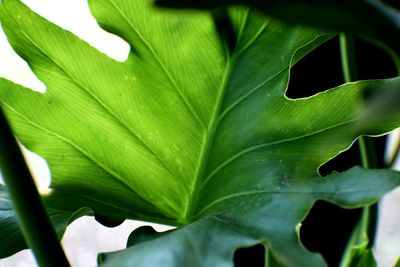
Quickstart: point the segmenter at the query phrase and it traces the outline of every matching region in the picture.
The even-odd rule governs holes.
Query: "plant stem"
[[[5,116],[0,108],[0,166],[6,187],[14,208],[21,230],[28,245],[32,250],[40,267],[65,267],[70,266],[56,235],[42,203],[31,174]]]
[[[340,39],[341,59],[342,63],[343,75],[346,82],[352,82],[358,80],[358,76],[354,44],[354,37],[348,34],[341,33],[339,37]],[[367,247],[370,248],[373,246],[375,238],[376,227],[377,217],[377,205],[376,204],[364,207],[362,217],[360,223],[360,233],[366,233],[369,241]],[[358,140],[362,165],[365,168],[378,168],[378,163],[376,155],[376,150],[374,146],[373,140],[368,137],[361,136]]]
[[[345,82],[352,82],[358,80],[358,74],[356,61],[355,54],[354,41],[353,37],[349,34],[345,34],[343,33],[339,35],[340,45],[341,59],[343,74]]]
[[[266,244],[265,246],[265,251],[264,266],[267,267],[284,267],[284,265],[276,260],[270,250],[267,246]]]
[[[395,163],[396,159],[400,156],[400,138],[398,138],[398,139],[394,147],[395,147],[393,151],[394,151],[392,155],[390,157],[387,162],[387,166],[391,168],[392,168]]]

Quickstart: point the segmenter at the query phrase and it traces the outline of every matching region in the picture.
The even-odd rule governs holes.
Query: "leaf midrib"
[[[237,52],[230,54],[226,50],[226,57],[227,61],[224,74],[220,86],[214,108],[211,117],[210,122],[203,137],[203,140],[198,164],[195,172],[194,181],[190,195],[191,197],[187,203],[183,219],[184,222],[190,222],[194,217],[201,191],[203,187],[206,167],[208,161],[210,149],[213,143],[217,129],[221,120],[221,115],[224,114],[222,109],[225,96],[230,81],[230,77],[236,61],[237,57],[249,48],[258,38],[265,29],[269,22],[267,22],[262,26],[245,46]],[[238,34],[237,41],[238,43],[242,35],[245,27],[248,21],[249,10],[247,10],[246,16],[242,23]]]
[[[217,98],[208,128],[204,135],[203,139],[203,143],[199,157],[199,161],[195,172],[194,181],[190,195],[191,197],[187,203],[183,219],[189,223],[196,208],[199,196],[200,198],[201,184],[203,183],[203,179],[206,167],[208,161],[210,149],[214,140],[215,134],[218,127],[218,119],[219,115],[227,88],[229,83],[229,79],[233,66],[232,59],[228,57],[226,66],[225,70]]]

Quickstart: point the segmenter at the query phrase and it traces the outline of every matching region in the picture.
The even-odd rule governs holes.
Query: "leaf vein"
[[[338,195],[353,194],[356,192],[370,192],[370,190],[344,190],[339,192],[335,191],[336,192],[324,191],[311,191],[308,189],[301,191],[297,189],[295,190],[282,191],[270,190],[259,190],[239,192],[221,197],[213,201],[202,209],[196,214],[196,218],[201,216],[208,210],[219,203],[227,201],[233,198],[242,197],[259,194],[290,194],[307,195],[311,193],[322,195]],[[313,195],[314,198],[325,199],[321,196],[318,197]]]
[[[99,162],[94,158],[87,152],[76,144],[70,140],[55,132],[48,129],[42,127],[34,122],[30,119],[19,112],[6,103],[4,102],[3,101],[3,105],[10,110],[22,118],[28,123],[37,128],[53,136],[70,145],[75,148],[75,149],[81,153],[96,165],[99,167],[111,176],[124,185],[130,190],[134,192],[139,196],[143,199],[142,200],[152,206],[154,206],[146,199],[133,187],[126,182],[125,181],[120,175],[116,173]]]
[[[130,134],[134,136],[141,146],[143,147],[158,160],[171,175],[179,177],[168,165],[158,154],[147,145],[144,141],[139,138],[139,136],[126,125],[124,123],[113,111],[94,94],[71,75],[53,58],[48,55],[37,43],[30,38],[28,34],[27,34],[21,30],[22,34],[38,49],[48,58],[53,62],[79,87],[89,95],[102,107],[108,112],[123,129],[127,130]]]
[[[154,50],[150,44],[148,42],[137,30],[132,24],[129,20],[124,12],[115,4],[114,0],[110,0],[111,3],[117,11],[121,14],[122,18],[126,21],[129,26],[136,34],[154,57],[157,62],[165,74],[180,98],[183,103],[188,109],[192,115],[202,127],[202,128],[206,128],[205,124],[204,123],[200,118],[195,111],[195,110],[189,100],[188,101],[182,92],[182,91],[175,80],[162,61],[158,55]]]
[[[324,128],[304,135],[275,141],[271,142],[264,143],[259,145],[252,146],[248,148],[242,150],[238,152],[220,164],[208,175],[204,181],[204,184],[208,183],[217,173],[238,158],[246,154],[269,146],[286,143],[286,142],[290,142],[316,135],[332,129],[336,127],[340,127],[354,122],[357,120],[353,119],[348,121],[341,123],[336,124],[329,127]]]

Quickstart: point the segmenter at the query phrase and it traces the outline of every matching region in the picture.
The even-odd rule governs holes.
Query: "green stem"
[[[394,165],[396,160],[400,155],[400,138],[399,138],[396,143],[394,147],[395,147],[393,151],[394,151],[393,153],[388,160],[387,165],[388,167],[393,168],[393,164]]]
[[[264,266],[267,267],[283,267],[283,265],[281,264],[276,260],[275,259],[266,244],[265,247],[265,251]]]
[[[353,37],[349,34],[345,34],[343,33],[339,35],[340,44],[341,58],[343,74],[345,82],[352,82],[358,80],[358,74],[355,53],[354,41]]]
[[[14,136],[2,110],[0,108],[0,166],[7,191],[12,202],[21,230],[28,245],[32,250],[40,267],[65,267],[70,266],[56,235],[42,203],[38,192],[27,165],[21,152],[18,144]]]
[[[340,41],[340,45],[343,74],[345,82],[352,82],[358,80],[358,76],[354,44],[354,38],[348,34],[343,33],[339,35]],[[370,248],[373,246],[375,238],[377,217],[377,204],[364,207],[362,216],[360,223],[359,230],[362,237],[362,233],[366,233],[369,241],[367,247]],[[362,165],[365,168],[378,168],[378,162],[376,156],[376,150],[374,146],[373,140],[368,137],[361,136],[358,140]],[[350,251],[346,250],[344,257],[343,262],[349,262],[351,255]]]
[[[360,137],[358,141],[360,152],[362,164],[363,167],[372,169],[374,168],[378,168],[378,162],[375,151],[376,151],[375,145],[372,139],[368,137],[363,136],[361,137]]]

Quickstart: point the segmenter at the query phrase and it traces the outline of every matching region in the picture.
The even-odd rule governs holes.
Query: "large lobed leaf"
[[[306,251],[296,237],[295,228],[305,215],[314,201],[321,198],[348,207],[358,207],[377,200],[381,195],[400,184],[400,174],[389,171],[368,171],[356,169],[326,178],[318,178],[317,167],[348,147],[361,134],[381,134],[400,126],[399,112],[379,116],[371,123],[360,117],[358,111],[362,103],[363,89],[400,85],[400,79],[350,83],[308,98],[293,100],[285,96],[290,67],[330,36],[306,28],[285,26],[248,9],[234,8],[229,10],[236,42],[233,53],[227,51],[209,13],[188,11],[180,12],[153,9],[148,0],[89,0],[92,12],[102,27],[124,38],[132,46],[128,61],[121,63],[109,58],[70,33],[46,21],[16,0],[6,0],[1,3],[0,17],[2,26],[15,50],[28,62],[34,72],[48,86],[45,94],[34,92],[4,79],[0,79],[0,100],[20,141],[31,150],[47,158],[52,174],[52,193],[46,200],[48,209],[73,211],[86,206],[102,216],[130,218],[164,223],[183,227],[162,237],[135,245],[120,256],[113,257],[108,264],[115,266],[131,266],[132,261],[143,266],[190,266],[232,266],[231,259],[236,248],[262,242],[283,266],[324,266],[321,257]]]
[[[234,248],[253,245],[261,242],[268,245],[274,259],[284,266],[325,266],[319,255],[305,252],[299,245],[296,234],[295,228],[315,199],[324,199],[346,207],[354,207],[364,204],[370,204],[378,196],[393,187],[399,184],[400,180],[399,174],[384,170],[367,172],[357,167],[344,174],[332,175],[324,179],[316,178],[304,183],[293,185],[289,189],[253,192],[234,196],[218,205],[212,213],[185,227],[176,230],[151,241],[145,242],[132,247],[118,255],[114,255],[104,266],[232,266]],[[363,179],[363,185],[359,181],[360,175]],[[353,187],[357,183],[357,190]]]

